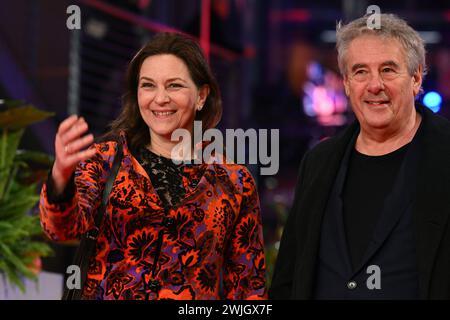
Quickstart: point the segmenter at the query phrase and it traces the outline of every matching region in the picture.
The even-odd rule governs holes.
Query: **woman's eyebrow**
[[[170,78],[166,80],[166,82],[175,81],[179,80],[178,81],[186,82],[184,79],[177,77],[173,78]]]
[[[177,80],[185,83],[188,82],[183,79],[178,77],[173,77],[175,78],[170,78],[166,80],[166,82],[177,81]],[[155,81],[151,78],[146,76],[143,76],[139,78],[141,79],[139,80]]]

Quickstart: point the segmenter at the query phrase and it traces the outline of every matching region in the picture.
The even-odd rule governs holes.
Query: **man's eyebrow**
[[[357,63],[358,64],[354,64],[351,69],[352,73],[353,72],[360,68],[364,68],[367,67],[367,64]]]
[[[390,60],[385,62],[384,63],[383,61],[382,66],[390,66],[394,67],[399,68],[398,62],[397,64],[395,61]]]
[[[399,64],[396,62],[392,60],[390,60],[383,62],[381,65],[382,67],[387,66],[396,67],[394,68],[399,68]],[[367,66],[367,64],[361,63],[356,63],[358,64],[354,64],[351,69],[352,72],[356,71],[358,69],[362,68],[366,68]]]

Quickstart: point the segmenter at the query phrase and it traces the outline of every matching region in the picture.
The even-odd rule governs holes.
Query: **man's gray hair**
[[[345,25],[339,22],[336,28],[336,46],[338,53],[338,63],[340,71],[342,75],[346,75],[346,66],[345,55],[350,44],[354,39],[363,35],[374,35],[397,39],[401,44],[406,55],[406,60],[408,71],[411,76],[422,66],[422,77],[426,74],[425,48],[423,40],[418,33],[406,23],[406,21],[393,14],[380,14],[381,28],[377,29],[369,29],[367,20],[371,15],[366,15],[351,22]]]

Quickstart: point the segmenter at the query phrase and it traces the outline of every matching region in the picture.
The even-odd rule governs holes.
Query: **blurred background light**
[[[429,91],[431,92],[426,93],[423,98],[423,104],[430,109],[435,113],[439,112],[441,106],[442,100],[442,98],[440,94],[434,91]]]

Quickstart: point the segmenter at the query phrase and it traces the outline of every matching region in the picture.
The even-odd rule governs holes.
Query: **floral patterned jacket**
[[[265,261],[259,201],[254,181],[248,170],[243,166],[235,164],[203,164],[191,167],[190,178],[183,178],[183,184],[187,191],[184,200],[175,207],[164,207],[153,187],[148,175],[127,147],[125,136],[122,132],[120,139],[123,146],[123,160],[112,189],[94,255],[91,259],[83,295],[84,299],[261,299],[267,298],[265,282]],[[97,151],[94,157],[79,164],[75,172],[75,192],[69,201],[50,203],[47,191],[48,187],[45,183],[41,191],[40,208],[41,224],[46,234],[54,241],[74,240],[94,226],[93,217],[100,203],[102,191],[110,171],[116,151],[116,141],[93,144]]]

